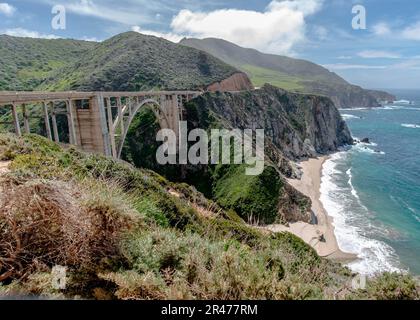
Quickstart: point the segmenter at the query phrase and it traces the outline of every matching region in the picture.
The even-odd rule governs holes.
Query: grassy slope
[[[10,36],[0,35],[0,90],[18,91],[27,90],[33,90],[38,87],[41,83],[53,75],[60,69],[80,58],[83,53],[95,46],[95,43],[83,41],[71,40],[53,40],[11,37]]]
[[[239,67],[249,75],[251,80],[255,87],[261,87],[265,84],[268,83],[283,89],[291,91],[304,91],[304,87],[301,82],[303,79],[296,77],[291,76],[285,73],[274,70],[267,69],[252,65],[243,65]]]
[[[386,275],[370,282],[367,290],[354,292],[340,291],[350,279],[348,270],[321,258],[302,241],[287,233],[277,234],[264,233],[248,226],[237,217],[222,210],[189,187],[171,183],[150,171],[137,169],[101,156],[84,154],[72,149],[65,150],[41,137],[33,135],[18,139],[10,135],[0,135],[0,160],[12,160],[12,172],[1,178],[0,187],[8,186],[0,196],[1,207],[0,214],[0,260],[10,254],[13,259],[5,261],[6,265],[13,265],[12,273],[0,283],[0,294],[31,294],[60,297],[82,296],[86,298],[111,299],[293,299],[334,298],[336,292],[342,292],[336,297],[393,298],[418,298],[414,281],[408,276]],[[65,264],[68,268],[67,288],[61,291],[51,288],[51,268],[57,264]],[[21,244],[28,246],[28,250],[15,252],[19,236]],[[74,215],[78,217],[75,222],[57,217]],[[8,273],[0,264],[0,277]],[[70,244],[60,247],[61,241],[69,240]],[[77,228],[81,220],[92,228],[87,230],[85,223]],[[72,255],[73,250],[78,250],[78,255]]]
[[[163,39],[132,32],[127,32],[100,43],[73,40],[55,39],[49,40],[0,36],[0,90],[86,90],[121,90],[126,91],[160,89],[194,89],[203,88],[213,83],[225,79],[238,70],[203,52],[173,43]]]
[[[243,48],[221,39],[208,38],[203,40],[193,39],[185,39],[181,41],[181,44],[202,50],[209,53],[247,73],[256,87],[261,87],[263,84],[268,83],[284,89],[297,92],[324,95],[332,98],[338,107],[371,107],[378,106],[377,97],[380,100],[392,100],[396,98],[385,92],[374,92],[352,85],[336,74],[321,66],[305,60],[291,58],[283,56],[262,53],[256,50]]]
[[[312,93],[305,84],[307,82],[347,84],[345,80],[318,65],[305,60],[295,59],[283,56],[261,53],[256,50],[243,48],[236,45],[220,39],[209,38],[204,40],[190,39],[184,39],[181,44],[199,49],[209,53],[234,66],[248,73],[250,76],[255,86],[260,87],[265,83],[269,83],[287,90]]]
[[[74,64],[67,67],[63,73],[59,73],[41,87],[48,90],[58,90],[73,89],[89,91],[89,90],[128,91],[159,89],[197,89],[204,88],[213,83],[227,78],[238,70],[213,57],[201,51],[176,44],[163,39],[144,35],[134,32],[128,32],[116,36],[97,45]]]

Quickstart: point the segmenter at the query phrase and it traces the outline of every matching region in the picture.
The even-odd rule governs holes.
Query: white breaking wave
[[[409,110],[420,111],[420,108],[416,107],[399,106],[393,105],[391,106],[386,106],[378,109],[387,110]]]
[[[359,196],[357,192],[352,183],[352,178],[351,167],[348,171],[347,169],[346,175],[347,174],[349,178],[348,183],[349,184],[351,188],[351,192],[353,196],[359,200],[360,200]]]
[[[353,149],[354,150],[358,152],[368,153],[370,154],[383,155],[387,154],[385,152],[377,150],[374,150],[368,147],[369,145],[374,146],[378,145],[377,144],[371,143],[372,144],[359,143],[355,145]]]
[[[341,111],[345,111],[360,110],[371,110],[371,108],[364,107],[360,107],[358,108],[340,108],[337,110]]]
[[[401,124],[402,127],[411,128],[420,128],[420,125],[414,124]]]
[[[365,236],[366,232],[362,228],[371,225],[368,217],[370,213],[366,207],[360,202],[359,196],[353,186],[352,181],[352,173],[351,169],[346,172],[349,178],[348,183],[349,187],[340,189],[336,182],[337,177],[343,173],[337,170],[337,165],[346,158],[348,152],[340,152],[333,155],[330,159],[326,161],[323,167],[323,173],[321,185],[321,200],[327,212],[333,219],[333,224],[335,229],[335,233],[340,249],[346,252],[357,254],[359,259],[347,265],[355,272],[368,275],[373,275],[377,273],[386,271],[395,272],[402,271],[392,263],[398,260],[393,249],[384,242],[369,238]]]
[[[402,99],[403,100],[394,101],[395,104],[411,104],[411,101]]]
[[[348,114],[342,114],[342,118],[345,120],[354,119],[360,119],[360,117],[354,115]]]

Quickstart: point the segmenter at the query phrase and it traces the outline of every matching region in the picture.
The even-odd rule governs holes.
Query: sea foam
[[[345,120],[354,119],[360,119],[360,117],[354,115],[348,114],[342,114],[342,118]]]
[[[414,124],[401,124],[401,126],[407,128],[420,129],[420,125]]]
[[[333,219],[334,230],[340,249],[346,252],[357,254],[359,259],[347,265],[355,272],[368,275],[373,275],[379,272],[390,271],[390,272],[401,271],[396,265],[398,264],[398,259],[393,249],[388,245],[381,241],[367,237],[366,234],[375,231],[369,219],[371,214],[367,208],[362,204],[358,193],[354,187],[352,181],[353,177],[351,168],[347,170],[345,175],[337,168],[339,164],[343,164],[349,152],[340,152],[333,155],[330,159],[326,161],[323,167],[323,173],[321,187],[321,200],[327,212]],[[339,183],[344,177],[348,177],[345,181],[344,185]]]

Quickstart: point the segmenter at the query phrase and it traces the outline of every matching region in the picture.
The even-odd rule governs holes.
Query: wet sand
[[[346,263],[357,259],[357,255],[344,252],[339,248],[334,232],[333,220],[327,213],[320,200],[320,190],[322,174],[322,169],[324,162],[329,158],[326,156],[309,160],[299,163],[303,173],[301,180],[293,179],[287,181],[294,187],[312,200],[312,210],[316,216],[318,221],[318,225],[312,225],[304,222],[292,223],[287,227],[283,225],[273,225],[267,226],[267,229],[276,232],[289,231],[302,239],[316,250],[319,256],[329,258],[335,261]]]

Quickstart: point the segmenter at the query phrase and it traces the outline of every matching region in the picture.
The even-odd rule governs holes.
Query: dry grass
[[[49,270],[53,265],[64,265],[75,269],[90,270],[97,269],[101,264],[110,262],[121,257],[119,252],[118,241],[122,233],[133,225],[133,216],[121,214],[127,211],[112,202],[113,197],[102,189],[102,195],[99,186],[94,193],[94,188],[87,188],[81,184],[37,180],[19,181],[13,178],[2,180],[3,191],[0,197],[0,281],[27,278],[31,273]]]

